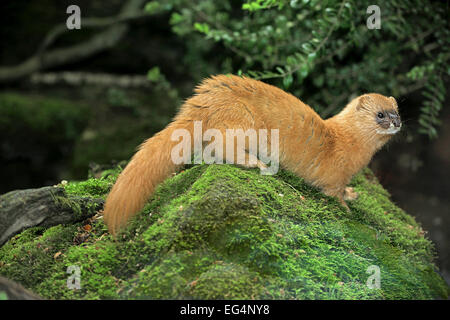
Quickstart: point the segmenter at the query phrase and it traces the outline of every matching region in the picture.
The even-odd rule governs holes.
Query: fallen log
[[[103,199],[96,199],[85,197],[68,196],[63,187],[44,187],[35,189],[15,190],[0,196],[0,247],[9,239],[16,234],[27,228],[38,226],[48,227],[60,224],[72,223],[84,220],[96,214],[103,206]]]

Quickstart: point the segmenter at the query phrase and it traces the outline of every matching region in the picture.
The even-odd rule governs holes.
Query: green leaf
[[[286,75],[283,79],[283,85],[285,89],[288,89],[290,87],[293,82],[293,78],[292,74],[290,74]]]
[[[208,34],[210,29],[208,24],[206,23],[196,23],[198,22],[194,23],[194,28],[200,32],[203,33]]]
[[[300,67],[299,71],[299,75],[300,73],[301,78],[305,78],[307,77],[309,72],[308,67],[306,64],[304,64]]]
[[[315,59],[317,55],[314,51],[313,53],[308,54],[308,62],[313,62]]]
[[[148,71],[147,76],[148,80],[152,82],[156,82],[156,81],[160,80],[161,76],[160,70],[158,66],[154,67]]]
[[[160,7],[160,3],[156,1],[151,1],[146,4],[144,9],[147,13],[152,14],[153,14],[159,11]]]
[[[171,16],[170,20],[170,24],[173,25],[177,24],[183,21],[184,19],[182,15],[176,12],[174,12]]]

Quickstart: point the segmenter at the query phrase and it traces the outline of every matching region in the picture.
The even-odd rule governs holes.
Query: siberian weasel
[[[226,137],[226,129],[268,129],[279,129],[279,165],[305,179],[307,183],[319,188],[327,195],[336,197],[345,206],[344,196],[346,187],[353,175],[369,163],[372,157],[401,127],[401,122],[396,101],[393,97],[387,97],[375,93],[365,94],[354,99],[337,115],[324,120],[312,109],[294,96],[278,88],[257,80],[230,75],[218,75],[204,80],[195,90],[195,95],[188,99],[170,124],[164,129],[144,142],[120,175],[107,198],[104,209],[104,219],[110,232],[114,234],[134,215],[141,210],[156,187],[160,183],[183,165],[172,162],[171,151],[180,141],[172,141],[172,135],[176,129],[183,129],[192,134],[194,130],[194,121],[202,121],[202,133],[209,129],[217,129]],[[231,156],[223,149],[223,161]],[[252,155],[247,153],[247,166],[252,166],[249,160]],[[257,166],[265,166],[259,160]]]

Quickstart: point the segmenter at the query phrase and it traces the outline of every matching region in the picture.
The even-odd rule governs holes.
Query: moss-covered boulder
[[[360,196],[350,204],[350,212],[341,207],[334,199],[327,197],[288,172],[282,171],[274,176],[262,176],[257,169],[247,170],[228,165],[199,165],[190,168],[171,178],[160,186],[142,211],[115,240],[109,235],[100,214],[81,223],[44,228],[31,228],[14,237],[0,249],[0,275],[16,281],[43,297],[53,299],[330,299],[425,299],[446,298],[450,289],[439,275],[434,264],[434,248],[416,221],[390,201],[389,196],[369,170],[365,169],[353,179],[351,184]],[[118,174],[113,171],[98,179],[70,183],[65,186],[67,194],[104,198]]]

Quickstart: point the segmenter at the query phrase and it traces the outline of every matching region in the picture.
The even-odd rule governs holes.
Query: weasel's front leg
[[[353,187],[346,187],[344,191],[343,199],[347,201],[352,201],[357,199],[359,195],[358,194],[356,191],[354,191]]]
[[[357,199],[359,195],[358,194],[352,187],[346,187],[344,190],[342,198],[340,198],[340,201],[347,210],[347,211],[351,211],[350,210],[346,201],[353,201]]]
[[[357,193],[353,191],[353,188],[343,187],[345,188],[338,188],[334,187],[336,188],[324,188],[322,189],[325,194],[332,197],[336,197],[342,206],[346,208],[348,212],[350,210],[345,200],[353,200],[357,198]]]
[[[260,168],[258,169],[263,170],[267,169],[267,166],[254,155],[246,151],[242,151],[245,153],[245,163],[243,164],[237,164],[239,165],[246,168]]]

